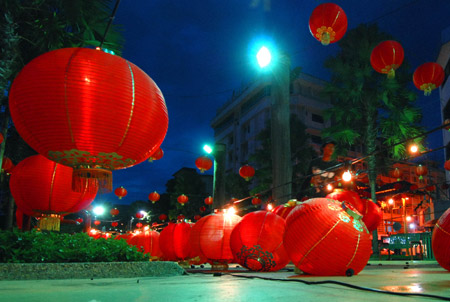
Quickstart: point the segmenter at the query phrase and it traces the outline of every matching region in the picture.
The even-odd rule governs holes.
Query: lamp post
[[[216,203],[216,207],[222,207],[225,203],[225,163],[226,145],[222,143],[216,143],[212,149],[209,145],[205,145],[203,148],[208,154],[212,154],[214,159],[213,187],[213,199]]]
[[[272,194],[273,198],[280,204],[286,202],[291,198],[292,192],[292,168],[290,138],[290,93],[289,89],[290,79],[290,57],[284,53],[279,54],[273,58],[277,61],[272,65],[272,56],[268,48],[263,46],[258,52],[257,56],[258,62],[261,68],[271,66],[272,74],[271,113],[271,144],[273,185]]]

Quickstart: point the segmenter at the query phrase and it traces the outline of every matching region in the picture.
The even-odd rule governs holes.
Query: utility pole
[[[213,199],[216,207],[220,208],[225,205],[225,163],[226,149],[226,145],[222,143],[216,143],[213,148],[214,164],[213,188]]]

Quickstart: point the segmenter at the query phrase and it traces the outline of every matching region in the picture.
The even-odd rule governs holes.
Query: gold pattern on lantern
[[[424,91],[424,95],[426,96],[430,95],[432,90],[436,89],[436,85],[433,83],[425,83],[420,86],[420,90],[423,90]]]
[[[350,265],[355,257],[359,246],[360,240],[361,235],[359,233],[358,235],[358,239],[355,249],[354,253],[352,257],[346,266],[347,268]]]
[[[122,160],[123,156],[119,155],[115,152],[109,153],[100,152],[96,155],[92,155],[87,151],[83,151],[75,149],[63,151],[48,151],[48,157],[54,161],[62,164],[67,166],[76,167],[81,167],[85,168],[90,167],[100,167],[112,170],[120,168],[124,168],[133,165],[136,161],[132,159],[123,159]]]
[[[320,40],[318,41],[321,41],[323,45],[328,45],[331,41],[335,40],[336,33],[333,29],[332,27],[321,26],[320,28],[317,28],[316,38]]]
[[[332,204],[328,204],[328,208],[331,210],[336,211],[342,210],[342,207],[340,205]]]
[[[440,230],[444,232],[445,234],[450,235],[449,231],[448,233],[445,229],[443,229],[437,222],[435,226],[436,227]]]
[[[388,73],[392,70],[398,69],[397,68],[401,65],[395,64],[391,64],[393,65],[387,65],[383,68],[381,69],[382,73]]]

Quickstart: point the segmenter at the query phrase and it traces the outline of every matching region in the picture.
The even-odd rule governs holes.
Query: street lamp
[[[213,149],[207,144],[206,143],[203,147],[203,149],[207,154],[211,154],[213,151]]]
[[[262,46],[256,55],[258,63],[261,68],[263,68],[269,65],[272,59],[272,56],[268,48],[264,46]]]

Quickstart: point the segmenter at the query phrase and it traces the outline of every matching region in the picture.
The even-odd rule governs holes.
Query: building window
[[[323,124],[324,122],[324,121],[323,117],[317,114],[312,113],[312,121],[314,122]]]

